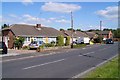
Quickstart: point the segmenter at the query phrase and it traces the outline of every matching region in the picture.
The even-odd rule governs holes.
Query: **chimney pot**
[[[36,24],[36,28],[41,28],[41,24]]]

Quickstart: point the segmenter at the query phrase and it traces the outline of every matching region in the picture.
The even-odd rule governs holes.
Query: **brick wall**
[[[7,39],[8,43],[8,48],[10,49],[14,48],[14,35],[11,30],[6,30],[2,31],[3,33],[3,38],[8,37],[8,41]]]

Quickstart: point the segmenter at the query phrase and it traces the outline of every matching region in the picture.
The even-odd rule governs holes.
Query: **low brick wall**
[[[54,50],[66,48],[70,48],[70,46],[63,46],[61,47],[50,47],[44,48],[44,51],[49,50]]]

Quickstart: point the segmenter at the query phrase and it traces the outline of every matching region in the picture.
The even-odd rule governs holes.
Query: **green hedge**
[[[54,44],[52,43],[47,43],[43,45],[46,47],[54,47]]]
[[[67,36],[66,39],[65,46],[71,45],[70,44],[70,36]]]
[[[61,35],[60,34],[57,38],[57,46],[64,46],[64,37]]]
[[[72,48],[77,48],[84,47],[87,45],[85,44],[77,44],[72,46],[74,47]]]

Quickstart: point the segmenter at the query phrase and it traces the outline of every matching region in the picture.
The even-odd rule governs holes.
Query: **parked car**
[[[106,39],[106,44],[114,44],[114,41],[111,39]]]
[[[7,48],[5,42],[0,42],[0,54],[7,54]]]
[[[41,45],[45,43],[42,41],[34,41],[30,43],[29,46],[30,49],[36,49]]]
[[[87,37],[80,37],[82,38],[78,38],[76,42],[78,44],[84,43],[85,44],[89,44],[90,43],[90,39]]]

